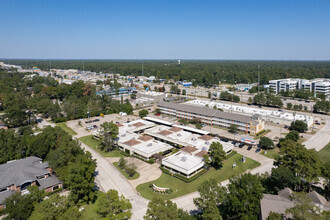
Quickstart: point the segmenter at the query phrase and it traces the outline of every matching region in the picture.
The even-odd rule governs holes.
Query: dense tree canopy
[[[266,84],[270,79],[291,78],[304,78],[308,79],[315,78],[330,78],[330,62],[326,61],[306,61],[302,62],[296,61],[247,61],[193,60],[183,60],[179,66],[176,60],[96,60],[52,60],[52,68],[59,69],[77,69],[82,70],[84,65],[84,70],[88,70],[97,72],[110,73],[112,72],[127,75],[142,75],[141,63],[144,63],[144,75],[149,76],[153,75],[159,78],[168,79],[173,79],[174,77],[179,80],[187,80],[196,82],[196,84],[211,85],[218,84],[218,82],[237,83],[252,83],[258,81],[258,65],[260,65],[260,80],[261,84]],[[48,70],[50,66],[48,60],[10,60],[10,64],[15,64],[30,67],[36,66],[41,69]]]
[[[213,142],[210,146],[210,151],[211,163],[214,168],[219,169],[221,168],[223,163],[226,158],[226,154],[224,150],[223,151],[223,147],[220,142]]]

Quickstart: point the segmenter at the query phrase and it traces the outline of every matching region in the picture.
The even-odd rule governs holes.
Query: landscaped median
[[[132,176],[128,176],[130,175],[118,166],[118,162],[114,162],[113,164],[125,177],[129,180],[133,180],[139,178],[140,174],[137,172]]]
[[[223,165],[222,169],[216,170],[212,168],[206,173],[202,175],[198,178],[191,182],[187,183],[173,176],[168,174],[162,173],[161,177],[153,181],[141,184],[137,186],[137,191],[145,198],[150,200],[155,197],[160,197],[166,199],[172,199],[192,192],[197,191],[198,186],[204,181],[212,178],[216,180],[217,182],[221,182],[231,177],[245,172],[246,170],[251,169],[258,167],[260,163],[249,158],[246,158],[246,162],[242,164],[242,155],[238,154],[234,154],[234,155],[227,159]],[[153,192],[150,188],[150,184],[154,184],[158,187],[166,188],[170,188],[173,192],[169,194],[161,194]],[[234,163],[236,163],[236,168],[232,168]]]
[[[95,135],[90,135],[86,136],[79,138],[79,140],[87,145],[102,155],[102,156],[107,157],[124,157],[120,150],[115,150],[108,152],[101,151],[98,146],[100,145],[100,141],[92,137]]]

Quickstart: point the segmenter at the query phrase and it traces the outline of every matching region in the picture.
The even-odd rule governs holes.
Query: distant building
[[[330,95],[330,79],[322,79],[322,78],[310,80],[302,79],[297,79],[288,78],[288,79],[269,80],[269,87],[277,94],[281,92],[279,91],[287,91],[302,90],[306,90],[312,92],[319,93],[323,93],[326,95]]]
[[[42,159],[37,157],[32,156],[24,159],[9,161],[6,163],[0,165],[0,209],[3,208],[4,203],[5,199],[11,195],[16,192],[24,194],[24,193],[28,193],[27,188],[32,185],[35,185],[39,187],[39,189],[45,189],[46,192],[51,192],[59,188],[62,188],[62,184],[57,178],[50,167],[49,168],[48,162],[42,162]]]

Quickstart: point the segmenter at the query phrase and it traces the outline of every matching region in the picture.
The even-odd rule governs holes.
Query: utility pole
[[[260,65],[258,65],[258,95],[260,92],[260,75],[259,71]]]

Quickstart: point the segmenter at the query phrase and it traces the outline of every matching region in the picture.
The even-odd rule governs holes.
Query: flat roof
[[[158,106],[166,108],[174,109],[177,111],[181,111],[205,116],[210,117],[223,118],[229,120],[239,121],[244,123],[257,122],[250,116],[248,116],[240,114],[227,112],[223,112],[215,109],[211,109],[207,107],[202,107],[194,105],[180,104],[171,102],[162,102],[158,104]],[[186,102],[188,103],[192,103],[193,104],[191,100],[190,102]]]
[[[189,154],[183,152],[179,152],[163,159],[162,164],[168,167],[172,168],[177,171],[184,173],[188,175],[192,173],[205,165],[204,164],[203,158]]]
[[[196,133],[206,135],[210,133],[211,132],[209,132],[195,128],[193,128],[189,126],[178,125],[174,124],[176,125],[173,125],[173,127],[183,128],[181,129],[189,131]]]

